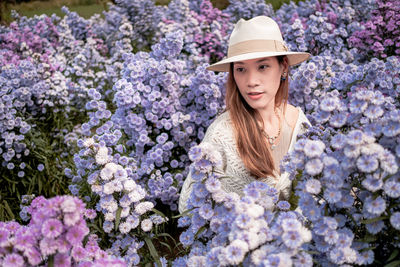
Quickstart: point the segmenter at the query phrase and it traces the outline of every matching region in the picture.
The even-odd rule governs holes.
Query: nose
[[[260,81],[258,76],[256,72],[251,70],[248,70],[246,74],[247,74],[247,83],[248,87],[253,88],[258,86],[259,84],[260,86]]]

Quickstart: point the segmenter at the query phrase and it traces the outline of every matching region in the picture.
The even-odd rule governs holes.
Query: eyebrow
[[[270,61],[270,59],[268,56],[267,58],[263,58],[259,60],[256,61],[256,63],[260,63],[266,61]],[[244,62],[240,61],[236,61],[238,62],[234,62],[234,64],[244,64]]]

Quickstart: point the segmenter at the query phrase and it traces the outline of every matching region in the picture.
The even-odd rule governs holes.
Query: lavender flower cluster
[[[323,266],[358,264],[390,263],[399,259],[395,253],[399,245],[399,196],[400,118],[399,114],[400,66],[397,49],[397,1],[363,0],[304,1],[286,4],[274,12],[269,4],[259,1],[232,1],[224,11],[214,8],[209,0],[173,0],[166,6],[155,5],[155,1],[133,1],[117,0],[102,17],[98,15],[85,19],[64,7],[64,18],[55,16],[19,17],[8,27],[0,25],[0,153],[2,157],[2,172],[16,173],[21,177],[32,170],[44,176],[52,162],[34,166],[23,159],[45,158],[43,143],[31,137],[42,131],[41,124],[49,123],[50,132],[42,135],[52,141],[61,139],[65,146],[53,151],[59,155],[53,164],[66,172],[70,192],[84,200],[101,215],[92,221],[102,229],[95,230],[104,238],[106,252],[125,259],[127,265],[136,265],[151,261],[178,266],[221,266],[241,264],[245,266],[312,266],[314,261]],[[205,69],[207,65],[222,58],[226,51],[227,39],[235,21],[263,14],[271,16],[278,21],[289,49],[312,52],[311,59],[290,71],[290,103],[303,109],[314,126],[297,144],[295,151],[285,159],[282,167],[292,175],[298,207],[277,199],[277,191],[261,183],[249,184],[241,196],[227,193],[221,189],[221,178],[211,172],[219,157],[210,148],[197,146],[211,122],[224,108],[224,74],[215,74]],[[29,235],[25,227],[12,221],[0,225],[8,247],[21,236],[33,240],[13,247],[13,257],[2,256],[2,264],[33,261],[36,255],[42,255],[40,263],[51,261],[76,262],[75,254],[67,252],[61,243],[51,241],[40,229]],[[191,210],[178,220],[179,227],[187,227],[179,238],[187,255],[176,259],[154,256],[151,243],[171,216],[175,215],[180,188],[189,171],[193,172],[195,187],[188,206]],[[36,216],[25,205],[20,217],[37,225]],[[29,257],[22,246],[33,243],[39,254]],[[100,251],[96,239],[91,237],[86,245]],[[61,218],[51,217],[52,222],[58,220],[63,230],[69,227]],[[52,239],[62,238],[68,231],[58,234],[56,224]],[[78,224],[87,237],[89,229],[83,222]],[[42,210],[52,210],[52,205],[45,204]],[[40,242],[49,247],[41,252]],[[383,243],[389,236],[393,242]],[[372,46],[376,54],[368,53]],[[86,248],[79,237],[80,247]],[[68,125],[59,127],[60,121]]]
[[[229,266],[242,264],[246,266],[298,266],[312,266],[312,257],[303,251],[307,250],[306,244],[311,240],[311,232],[305,227],[303,218],[298,212],[288,211],[291,205],[286,201],[279,201],[278,191],[262,182],[253,182],[244,189],[244,196],[240,197],[237,193],[228,193],[223,190],[220,179],[228,179],[215,173],[212,170],[222,163],[221,155],[210,145],[204,143],[192,148],[188,155],[192,161],[191,170],[193,180],[193,190],[188,201],[188,211],[185,216],[181,217],[178,222],[180,227],[188,227],[180,236],[181,244],[186,247],[191,246],[190,252],[187,256],[174,260],[174,266]]]
[[[313,223],[313,248],[320,253],[319,261],[337,264],[370,264],[377,260],[386,260],[399,244],[397,238],[391,243],[382,242],[387,236],[391,236],[399,230],[398,225],[400,186],[398,166],[399,159],[398,150],[400,129],[398,104],[389,96],[385,96],[380,92],[364,87],[354,87],[346,98],[340,98],[340,93],[334,89],[323,97],[313,116],[318,126],[313,129],[302,139],[297,142],[294,151],[283,164],[294,180],[298,182],[296,192],[299,198],[299,206],[304,216]],[[379,247],[380,254],[374,255],[373,246]],[[372,241],[367,241],[372,235],[376,237]]]
[[[169,32],[181,30],[185,32],[183,50],[187,56],[189,61],[196,61],[193,63],[206,63],[220,60],[224,55],[227,48],[227,39],[232,27],[232,23],[230,23],[228,14],[213,7],[209,0],[194,1],[182,0],[174,0],[169,3],[166,14],[158,25],[160,30],[157,36],[163,37]]]
[[[83,201],[75,197],[67,196],[59,196],[47,199],[41,196],[32,200],[28,209],[31,219],[27,226],[21,225],[16,222],[11,221],[7,222],[0,222],[0,262],[1,266],[41,266],[45,264],[56,266],[126,266],[125,262],[109,255],[99,247],[97,236],[89,233],[89,229],[86,224],[86,220],[92,220],[97,216],[94,210],[86,209]],[[87,241],[83,240],[87,237]]]
[[[353,33],[349,38],[349,42],[351,46],[358,48],[358,50],[364,54],[372,54],[372,56],[380,58],[385,58],[391,55],[400,56],[400,38],[398,26],[400,21],[400,1],[396,0],[383,1],[377,0],[376,2],[377,8],[371,11],[371,16],[369,20],[362,23],[362,29]]]
[[[282,32],[290,49],[310,52],[314,55],[331,55],[346,62],[352,62],[361,58],[357,50],[350,48],[348,42],[349,36],[362,29],[362,24],[365,19],[369,17],[371,12],[376,6],[375,1],[371,0],[357,1],[345,1],[341,0],[329,1],[324,1],[312,0],[303,2],[284,4],[280,9],[276,11],[276,18],[281,26]]]
[[[85,184],[89,184],[91,192],[98,196],[99,200],[96,204],[96,210],[101,213],[104,218],[102,225],[104,233],[108,234],[113,244],[110,250],[113,255],[124,256],[125,261],[130,265],[135,265],[139,263],[140,257],[137,250],[143,246],[143,242],[136,238],[145,235],[149,232],[156,226],[163,223],[168,219],[156,214],[149,214],[156,204],[152,202],[144,200],[148,194],[135,180],[137,180],[137,168],[136,161],[132,158],[123,155],[123,149],[122,145],[116,146],[116,150],[114,154],[109,142],[106,143],[106,135],[97,142],[94,138],[78,139],[78,146],[82,148],[79,153],[74,156],[74,160],[78,170],[78,174],[72,177],[74,183],[82,182],[82,176],[86,177]],[[116,131],[114,133],[115,143],[121,137],[121,133]],[[76,188],[76,192],[77,196],[81,188]],[[70,177],[73,173],[69,171],[68,174]],[[87,177],[82,174],[89,173]]]

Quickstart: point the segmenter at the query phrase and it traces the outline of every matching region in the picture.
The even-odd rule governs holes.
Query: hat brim
[[[310,54],[305,52],[289,52],[285,51],[283,52],[261,52],[247,53],[239,55],[224,59],[207,67],[208,70],[216,71],[221,72],[228,72],[230,67],[230,63],[240,61],[259,58],[278,56],[286,55],[288,58],[288,62],[290,66],[296,65],[306,60],[310,57]]]

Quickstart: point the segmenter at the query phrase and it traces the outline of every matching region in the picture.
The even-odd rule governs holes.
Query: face
[[[275,97],[281,82],[281,77],[286,70],[282,63],[281,65],[276,57],[269,57],[265,58],[260,58],[247,60],[233,63],[233,76],[236,83],[242,96],[249,105],[254,109],[261,111],[275,105]]]

